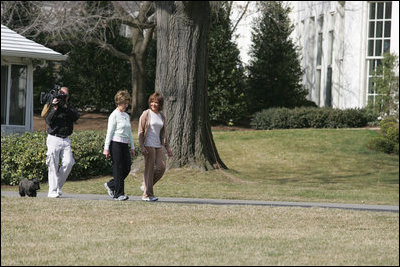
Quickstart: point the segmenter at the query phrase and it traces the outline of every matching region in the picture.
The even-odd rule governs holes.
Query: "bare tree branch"
[[[239,18],[236,22],[236,23],[232,29],[232,32],[236,32],[235,31],[239,23],[242,19],[243,17],[247,12],[248,7],[250,3],[250,1],[247,1],[247,2]],[[229,12],[228,14],[230,14],[230,9]],[[231,8],[232,7],[228,8],[231,9]]]

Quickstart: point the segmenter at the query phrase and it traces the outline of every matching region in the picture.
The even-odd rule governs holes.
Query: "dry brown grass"
[[[67,199],[54,199],[1,197],[1,265],[186,265],[358,265],[399,265],[399,213],[366,212],[311,208],[287,208],[244,206],[222,206],[132,202],[94,201]]]

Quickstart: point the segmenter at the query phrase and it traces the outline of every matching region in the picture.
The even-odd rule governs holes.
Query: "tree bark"
[[[132,98],[131,103],[132,107],[131,120],[138,119],[147,106],[147,102],[145,98],[145,83],[146,79],[145,66],[149,44],[152,39],[155,26],[154,24],[145,24],[148,19],[147,14],[151,5],[151,1],[146,1],[141,5],[138,17],[130,23],[126,22],[129,24],[132,35],[131,40],[133,45],[130,57],[131,70],[132,76]]]
[[[148,46],[143,35],[143,31],[135,28],[131,28],[132,33],[132,41],[133,45],[132,54],[130,57],[131,70],[132,76],[132,98],[131,103],[132,107],[131,120],[139,118],[142,113],[146,108],[145,92],[145,88],[146,74],[144,70],[147,48]],[[146,38],[149,38],[151,40],[153,29],[150,29],[151,33],[147,32]]]
[[[164,112],[167,118],[167,126],[170,145],[174,155],[168,167],[180,167],[187,166],[204,170],[220,168],[227,168],[220,158],[214,142],[209,122],[207,98],[207,46],[210,18],[210,5],[208,1],[156,1],[157,27],[157,65],[155,90],[162,93],[164,97]]]

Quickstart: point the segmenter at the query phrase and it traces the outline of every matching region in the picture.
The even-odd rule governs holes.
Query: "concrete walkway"
[[[152,204],[159,203],[170,203],[193,204],[225,205],[248,205],[263,206],[286,207],[296,207],[309,208],[313,207],[324,208],[328,208],[345,209],[366,211],[389,212],[399,212],[399,206],[379,205],[350,204],[332,203],[301,202],[264,201],[250,200],[239,200],[217,199],[186,198],[158,197],[160,198],[157,202],[151,202]],[[60,199],[72,199],[95,200],[115,201],[107,195],[89,194],[76,194],[64,193]],[[20,197],[18,192],[10,191],[1,191],[1,196],[12,197]],[[129,201],[142,201],[140,196],[129,196]],[[42,198],[47,197],[47,193],[42,192],[38,192],[37,197]]]

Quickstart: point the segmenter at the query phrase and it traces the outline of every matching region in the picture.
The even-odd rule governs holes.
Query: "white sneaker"
[[[62,196],[62,190],[61,189],[57,189],[57,194],[60,196]]]
[[[144,201],[148,201],[153,202],[151,201],[156,201],[159,199],[156,197],[153,196],[149,197],[142,197],[143,202]]]
[[[140,189],[143,193],[144,191],[144,186],[142,185],[141,184]]]
[[[107,183],[107,181],[104,185],[108,193],[111,198],[114,198],[114,194],[112,190],[108,187]]]
[[[113,198],[115,199],[113,200],[124,201],[129,199],[129,197],[125,195],[122,195],[117,198]]]
[[[56,193],[57,194],[48,194],[48,197],[51,198],[59,198],[60,196],[60,195]]]

